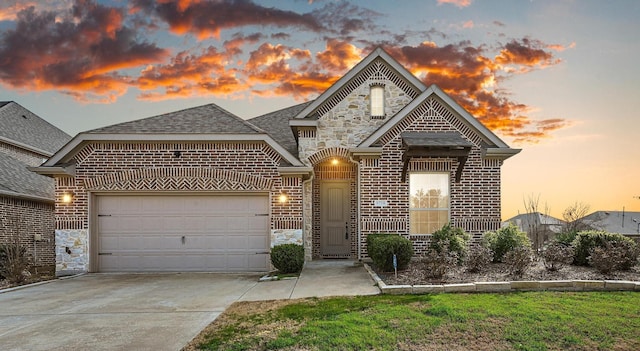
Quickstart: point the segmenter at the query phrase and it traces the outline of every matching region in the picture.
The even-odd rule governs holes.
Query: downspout
[[[357,213],[356,217],[357,225],[357,239],[358,257],[358,261],[362,261],[361,245],[362,247],[361,236],[361,191],[360,184],[361,180],[360,167],[360,162],[357,162],[354,160],[352,155],[350,155],[349,160],[357,165],[356,189],[357,197]]]

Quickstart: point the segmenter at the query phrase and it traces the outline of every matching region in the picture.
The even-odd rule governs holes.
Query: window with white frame
[[[384,85],[371,85],[370,88],[371,117],[375,118],[376,117],[385,117],[384,90]]]
[[[435,173],[410,173],[409,177],[410,199],[410,234],[431,234],[449,222],[450,218],[450,196],[449,173],[437,172]]]

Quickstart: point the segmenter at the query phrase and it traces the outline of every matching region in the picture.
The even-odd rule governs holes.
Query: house
[[[331,258],[366,259],[366,236],[371,233],[397,233],[410,239],[419,253],[425,249],[434,230],[449,222],[477,236],[500,227],[500,172],[504,160],[518,154],[435,85],[427,87],[381,48],[368,55],[315,100],[244,121],[215,104],[211,104],[79,133],[43,165],[33,170],[56,178],[56,236],[59,247],[58,272],[191,271],[265,271],[269,269],[268,251],[274,245],[290,242],[304,244],[306,260]]]
[[[35,273],[52,272],[55,266],[54,239],[54,181],[47,177],[30,172],[26,167],[39,165],[72,138],[14,101],[0,101],[0,244],[13,243],[17,240],[26,247],[27,253],[32,259]]]
[[[640,212],[620,211],[596,211],[579,219],[581,227],[584,229],[599,230],[612,233],[616,233],[635,238],[640,238]]]
[[[542,249],[543,245],[557,234],[562,232],[565,228],[566,222],[552,216],[538,212],[531,212],[529,213],[519,214],[503,222],[503,226],[507,225],[511,223],[527,234],[533,245],[536,250]]]

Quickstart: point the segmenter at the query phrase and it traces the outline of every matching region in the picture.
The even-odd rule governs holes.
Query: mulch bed
[[[548,271],[540,260],[533,262],[527,272],[520,276],[515,276],[508,273],[508,267],[503,263],[491,263],[483,271],[476,273],[467,272],[464,266],[453,266],[442,279],[436,279],[428,278],[418,261],[412,261],[407,269],[399,272],[396,279],[394,272],[382,272],[374,266],[371,267],[387,285],[411,285],[448,284],[482,282],[529,281],[570,280],[617,280],[640,281],[640,266],[637,265],[628,271],[618,271],[603,275],[594,268],[570,265],[566,265],[556,271]]]

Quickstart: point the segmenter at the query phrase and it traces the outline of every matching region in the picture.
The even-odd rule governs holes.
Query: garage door
[[[128,196],[102,195],[96,197],[97,223],[97,250],[98,270],[102,272],[184,271],[229,272],[266,271],[268,263],[269,231],[269,209],[268,196],[253,195],[229,196],[162,195]]]

